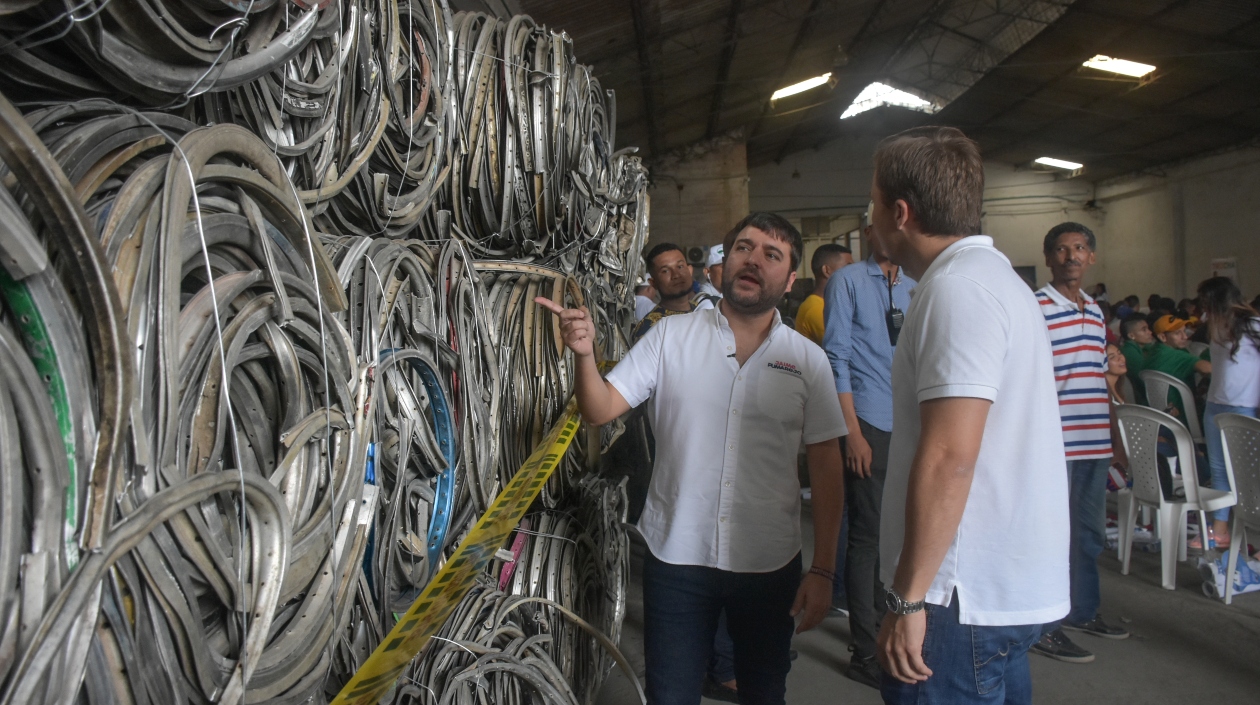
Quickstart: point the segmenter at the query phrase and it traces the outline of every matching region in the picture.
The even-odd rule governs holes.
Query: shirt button
[[[728,450],[733,450],[733,445],[728,445]]]
[[[726,350],[731,350],[732,348],[731,346],[727,346]]]
[[[738,409],[735,409],[731,411],[734,415],[738,415],[739,412]]]
[[[720,522],[725,523],[727,519],[726,517],[721,517],[720,520]]]
[[[729,481],[724,483],[724,486],[728,488],[731,487],[731,483]]]

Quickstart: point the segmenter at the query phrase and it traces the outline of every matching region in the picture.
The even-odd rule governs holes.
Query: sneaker
[[[1076,645],[1064,634],[1060,628],[1043,636],[1037,643],[1032,646],[1032,651],[1047,657],[1070,663],[1088,663],[1094,661],[1095,657],[1092,653]]]
[[[849,679],[878,690],[881,683],[882,671],[874,656],[864,658],[853,655],[845,674]]]
[[[1063,629],[1081,632],[1108,639],[1119,640],[1127,639],[1130,635],[1128,631],[1122,628],[1107,624],[1099,614],[1092,620],[1078,624],[1065,621],[1061,624]]]
[[[702,690],[702,696],[709,699],[738,704],[739,701],[736,689],[728,687],[716,681],[711,676],[706,678]]]
[[[828,618],[842,617],[847,619],[849,615],[849,611],[842,607],[833,605],[829,610],[826,616]]]

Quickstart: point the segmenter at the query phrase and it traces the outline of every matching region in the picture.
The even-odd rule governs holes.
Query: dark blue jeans
[[[721,611],[713,643],[713,652],[711,656],[709,667],[709,676],[718,683],[724,684],[736,679],[735,668],[734,643],[729,633],[725,611]]]
[[[643,586],[647,700],[649,705],[698,705],[720,613],[724,610],[729,633],[734,644],[735,670],[740,701],[745,705],[784,705],[787,679],[791,664],[789,653],[795,622],[789,613],[801,579],[802,562],[799,554],[780,569],[767,573],[737,573],[705,567],[664,563],[648,552],[644,562]]]
[[[1070,558],[1070,588],[1071,610],[1065,619],[1070,623],[1082,624],[1095,619],[1100,605],[1100,578],[1097,560],[1105,546],[1106,536],[1106,481],[1111,458],[1083,460],[1068,460],[1067,465],[1069,478]],[[1044,626],[1043,634],[1056,630],[1061,623],[1057,621]]]
[[[927,625],[922,654],[925,663],[934,674],[925,681],[914,685],[902,683],[886,673],[882,677],[881,692],[886,705],[964,705],[981,704],[1032,705],[1032,690],[1027,651],[1040,637],[1041,625],[1004,626],[968,626],[959,623],[958,596],[955,592],[949,608],[930,604],[926,608]]]
[[[736,680],[734,660],[734,645],[727,628],[724,611],[719,620],[713,644],[713,651],[708,670],[710,678],[719,683],[725,683],[732,680]],[[832,605],[844,609],[852,609],[846,593],[846,582],[845,573],[846,567],[847,545],[849,534],[849,513],[847,502],[843,512],[836,554],[836,578],[833,582]],[[876,555],[878,550],[878,537],[874,541]],[[878,515],[875,516],[876,534],[878,529]],[[848,494],[846,475],[846,500]]]
[[[832,599],[832,606],[844,609],[849,609],[845,575],[848,549],[849,527],[849,512],[847,502],[843,510],[840,531],[837,544],[835,570],[836,578],[833,582]]]

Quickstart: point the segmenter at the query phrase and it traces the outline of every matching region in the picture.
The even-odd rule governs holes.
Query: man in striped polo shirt
[[[1083,663],[1093,661],[1095,655],[1072,642],[1063,632],[1063,628],[1112,639],[1128,638],[1128,631],[1106,624],[1098,613],[1100,588],[1097,560],[1105,544],[1105,512],[1106,480],[1112,455],[1111,408],[1105,377],[1107,367],[1105,322],[1098,304],[1080,288],[1085,273],[1095,261],[1096,237],[1088,227],[1068,221],[1052,228],[1045,237],[1043,249],[1052,278],[1050,283],[1035,293],[1049,329],[1069,480],[1070,532],[1070,581],[1071,611],[1063,621],[1044,625],[1041,639],[1032,651],[1066,662]]]

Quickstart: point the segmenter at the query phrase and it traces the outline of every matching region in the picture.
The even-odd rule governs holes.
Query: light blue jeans
[[[1215,415],[1225,413],[1234,413],[1255,418],[1260,417],[1257,407],[1228,406],[1207,401],[1204,416],[1204,433],[1207,447],[1212,487],[1216,489],[1229,489],[1223,446],[1220,431],[1215,422]],[[1214,519],[1218,521],[1229,521],[1230,508],[1214,511]]]

